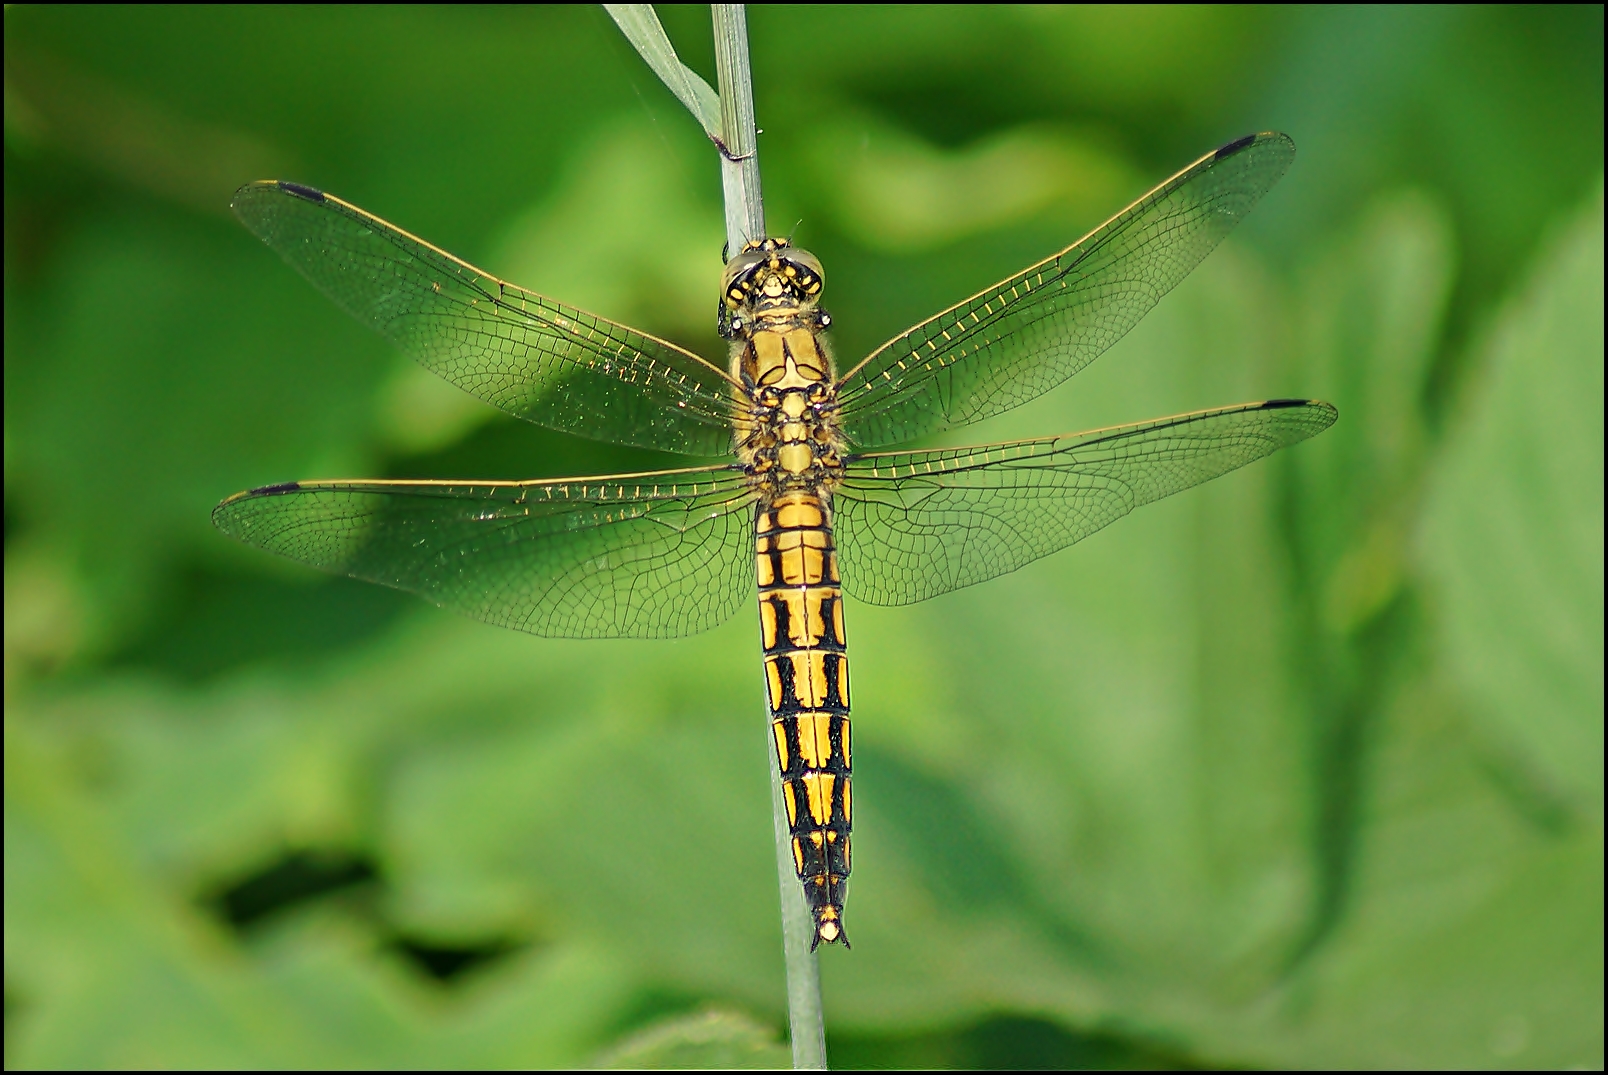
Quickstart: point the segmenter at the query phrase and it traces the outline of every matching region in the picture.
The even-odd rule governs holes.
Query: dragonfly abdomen
[[[815,925],[814,944],[847,940],[842,927],[845,886],[850,871],[851,763],[848,673],[841,594],[828,502],[815,491],[791,490],[758,507],[756,522],[756,550],[762,641],[767,692],[793,858]]]

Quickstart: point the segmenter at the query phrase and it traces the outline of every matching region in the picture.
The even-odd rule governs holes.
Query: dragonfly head
[[[817,299],[824,285],[824,275],[819,260],[807,251],[793,246],[785,239],[768,238],[749,242],[727,263],[722,282],[723,303],[728,310],[804,305]]]

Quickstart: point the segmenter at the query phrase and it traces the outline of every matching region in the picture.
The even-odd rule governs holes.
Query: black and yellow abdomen
[[[796,490],[783,493],[757,510],[756,547],[761,630],[767,693],[794,863],[815,923],[815,942],[848,941],[841,928],[845,886],[850,870],[851,789],[850,703],[842,601],[828,502],[815,491]]]
[[[831,522],[831,492],[842,477],[843,440],[837,426],[832,363],[822,335],[831,320],[815,303],[824,282],[816,258],[778,238],[749,243],[728,265],[723,283],[722,331],[733,342],[731,375],[742,387],[749,409],[735,427],[735,451],[757,497],[755,540],[765,682],[793,862],[814,921],[812,948],[823,941],[847,943],[842,921],[850,859],[851,788],[850,700],[842,596]]]

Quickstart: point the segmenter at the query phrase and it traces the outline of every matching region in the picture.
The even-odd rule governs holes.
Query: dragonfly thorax
[[[731,374],[741,383],[748,398],[747,413],[736,429],[737,454],[747,473],[772,496],[788,488],[817,488],[827,493],[841,474],[843,441],[838,425],[832,362],[823,336],[830,320],[816,304],[824,280],[818,260],[781,238],[750,242],[727,266],[723,282],[724,333],[732,343]]]
[[[819,487],[828,492],[842,473],[841,451],[842,442],[836,419],[836,407],[827,381],[756,388],[751,397],[751,422],[739,434],[738,457],[751,477],[774,492],[793,487]]]

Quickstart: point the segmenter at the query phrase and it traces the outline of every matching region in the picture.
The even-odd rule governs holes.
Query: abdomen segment
[[[794,863],[815,923],[815,943],[847,940],[841,923],[846,881],[850,871],[851,763],[848,674],[841,593],[827,501],[814,492],[790,491],[757,509],[756,546],[764,669],[775,747],[789,825]]]

